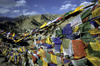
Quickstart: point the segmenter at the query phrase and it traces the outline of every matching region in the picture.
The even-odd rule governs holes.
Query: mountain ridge
[[[54,19],[56,19],[57,17],[62,16],[58,14],[41,14],[42,15],[24,16],[23,14],[22,16],[16,17],[14,19],[12,18],[10,18],[14,20],[14,19],[16,19],[15,21],[8,21],[8,20],[5,20],[5,21],[0,22],[1,27],[2,25],[8,28],[0,27],[0,28],[12,31],[12,30],[16,32],[17,30],[18,32],[24,32],[28,30],[29,31],[35,28],[40,27],[43,23],[48,22]],[[17,18],[17,19],[16,18]]]

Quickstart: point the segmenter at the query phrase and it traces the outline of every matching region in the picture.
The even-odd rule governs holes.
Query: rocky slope
[[[38,15],[23,17],[24,18],[20,17],[23,19],[20,19],[12,21],[8,21],[5,19],[7,21],[0,22],[0,28],[3,29],[8,30],[12,32],[14,31],[17,32],[25,32],[27,29],[29,31],[40,26],[45,22],[48,22],[54,19],[57,19],[55,18],[62,16],[58,14],[57,15],[55,14],[40,14],[42,15]],[[17,16],[16,18],[18,18]],[[14,19],[15,19],[15,18],[14,17]]]

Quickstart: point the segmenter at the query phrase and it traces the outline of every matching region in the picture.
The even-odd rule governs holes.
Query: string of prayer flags
[[[47,24],[47,22],[46,22],[39,28],[42,28],[46,26]]]
[[[95,6],[93,2],[86,2],[86,3],[76,8],[74,11],[70,11],[66,13],[60,17],[52,20],[47,23],[46,21],[42,26],[33,30],[29,30],[32,32],[26,32],[22,34],[15,34],[15,32],[12,33],[8,31],[2,30],[0,28],[0,38],[2,39],[0,42],[0,50],[1,50],[3,55],[7,58],[8,61],[13,63],[15,64],[19,64],[23,66],[26,66],[27,64],[27,63],[33,66],[70,66],[74,65],[75,66],[85,66],[89,64],[87,64],[86,63],[88,59],[91,63],[90,64],[91,66],[92,64],[96,66],[100,65],[99,61],[100,61],[100,25],[99,27],[100,19],[100,12],[99,14],[100,9],[99,4],[95,3]],[[18,46],[23,42],[25,42],[29,43],[29,46]],[[10,40],[13,42],[9,43],[8,41]],[[5,41],[6,38],[7,41]],[[16,42],[15,43],[15,44],[12,43]],[[99,1],[97,2],[99,3]],[[22,44],[24,45],[24,43]],[[89,7],[91,8],[88,8]],[[86,8],[88,9],[85,9]]]

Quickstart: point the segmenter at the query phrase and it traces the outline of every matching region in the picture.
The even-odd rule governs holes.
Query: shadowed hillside
[[[27,29],[29,31],[40,26],[45,22],[48,22],[54,19],[56,19],[56,18],[61,16],[62,15],[50,14],[43,14],[39,15],[29,16],[25,16],[21,15],[23,16],[19,16],[15,18],[2,17],[5,19],[0,18],[1,23],[0,24],[0,29],[9,30],[11,32],[25,32]],[[19,20],[19,18],[20,18],[20,19]]]

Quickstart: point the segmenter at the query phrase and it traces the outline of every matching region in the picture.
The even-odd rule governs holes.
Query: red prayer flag
[[[45,39],[38,41],[36,41],[37,44],[41,43],[39,42],[45,43]]]
[[[33,63],[36,63],[36,59],[37,60],[35,56],[32,55]]]
[[[72,44],[74,55],[74,57],[82,57],[86,56],[86,53],[84,48],[85,48],[82,40],[72,40]]]

